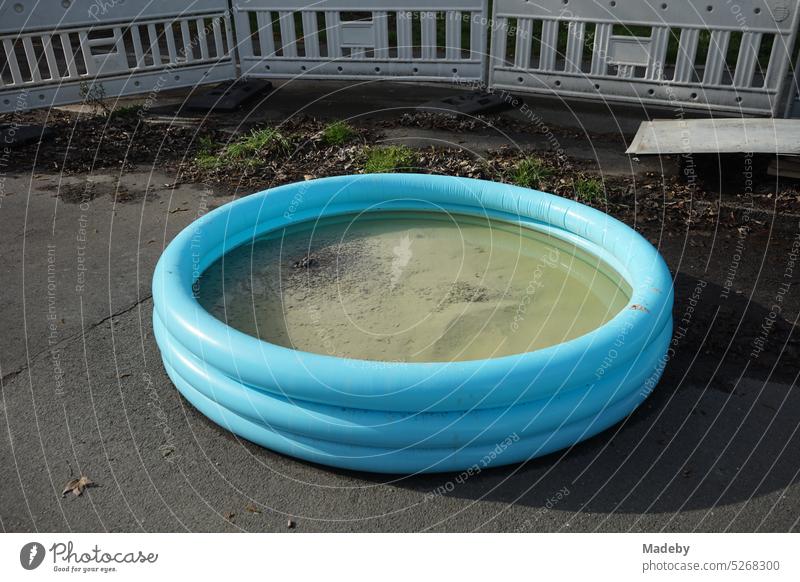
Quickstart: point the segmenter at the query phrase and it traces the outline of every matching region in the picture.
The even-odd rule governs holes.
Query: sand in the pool
[[[274,233],[231,251],[208,268],[199,281],[199,301],[210,312],[233,327],[272,343],[305,351],[358,359],[413,362],[466,360],[504,356],[543,348],[586,334],[614,317],[626,305],[631,291],[622,278],[599,259],[559,239],[505,222],[443,213],[378,212],[323,220]]]

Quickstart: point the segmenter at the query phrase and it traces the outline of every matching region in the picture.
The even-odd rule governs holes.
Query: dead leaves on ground
[[[76,496],[81,496],[85,489],[91,487],[96,487],[97,485],[83,474],[82,476],[76,479],[73,479],[67,482],[62,492],[62,498],[71,492]]]

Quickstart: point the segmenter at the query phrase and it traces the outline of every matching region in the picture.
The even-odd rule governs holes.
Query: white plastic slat
[[[591,74],[597,76],[606,75],[607,71],[607,60],[609,42],[613,29],[613,24],[602,23],[596,25],[591,67]]]
[[[87,75],[92,76],[97,75],[97,66],[92,54],[92,48],[89,42],[87,31],[79,31],[79,40],[82,56],[87,74]]]
[[[275,47],[272,26],[271,16],[269,12],[258,12],[256,15],[256,23],[258,35],[259,48],[261,57],[272,57],[275,53]],[[221,45],[221,37],[220,42]]]
[[[585,40],[585,22],[573,21],[568,23],[568,38],[565,59],[565,71],[569,72],[580,73],[582,64],[584,44]]]
[[[495,21],[497,28],[497,32],[492,35],[492,43],[491,56],[495,65],[503,66],[506,64],[507,48],[506,43],[508,36],[506,32],[508,25],[507,20],[503,18],[499,18]],[[474,53],[474,47],[471,47],[471,53]]]
[[[700,31],[697,29],[683,29],[681,32],[673,79],[675,82],[686,83],[692,80],[695,68],[694,64],[696,57]]]
[[[487,39],[487,33],[485,28],[481,26],[479,17],[481,13],[471,12],[470,29],[470,58],[473,60],[478,61],[482,60],[483,54],[485,52]]]
[[[722,76],[726,63],[726,58],[730,35],[730,31],[718,30],[714,30],[711,34],[703,79],[703,84],[708,85],[716,85],[720,84]]]
[[[31,37],[27,36],[22,38],[22,42],[27,62],[33,82],[41,82],[42,78],[39,69],[37,58],[33,46]]]
[[[41,36],[49,73],[48,80],[57,80],[60,76],[60,72],[53,48],[52,43],[52,35],[46,34]]]
[[[122,29],[119,27],[114,27],[113,31],[114,37],[114,43],[116,55],[120,58],[119,59],[126,62],[124,66],[127,66],[127,58],[126,51]]]
[[[340,37],[340,20],[339,13],[335,11],[325,11],[326,34],[328,49],[328,58],[332,59],[336,59],[341,56]]]
[[[316,13],[312,11],[303,11],[302,13],[303,41],[304,39],[305,56],[315,58],[320,57],[319,37],[317,27]]]
[[[214,18],[212,22],[212,28],[214,40],[215,52],[217,58],[222,57],[226,53],[224,44],[223,40],[222,29],[222,21],[218,18]],[[270,34],[271,36],[271,29]]]
[[[183,42],[182,55],[187,62],[191,62],[195,60],[189,24],[188,20],[181,20],[180,25],[181,33]]]
[[[374,52],[375,50],[375,58],[389,58],[389,50],[388,13],[385,11],[377,11],[373,13],[373,17],[375,41]]]
[[[165,24],[164,29],[164,33],[166,38],[167,48],[169,63],[176,64],[177,62],[177,52],[175,40],[175,24],[171,23],[169,24]]]
[[[68,78],[78,78],[78,69],[75,60],[75,56],[68,33],[60,33],[60,38],[63,52],[67,68]]]
[[[761,43],[762,34],[757,32],[747,32],[742,35],[741,42],[734,73],[733,85],[737,87],[751,87],[753,78],[758,60],[758,53]]]
[[[446,14],[446,59],[457,59],[461,58],[461,21],[462,14],[458,11],[448,11]]]
[[[434,60],[437,55],[436,22],[436,12],[420,12],[421,24],[421,33],[422,55],[422,60]]]
[[[397,15],[397,38],[398,58],[403,59],[409,59],[413,58],[412,36],[412,24],[413,14],[409,11],[400,11]]]
[[[140,68],[145,67],[144,52],[141,40],[139,25],[134,25],[129,28],[133,44],[136,63],[136,68]]]
[[[238,46],[239,55],[244,59],[250,58],[261,54],[259,38],[260,34],[258,28],[257,17],[259,13],[255,13],[244,11],[237,11],[233,15],[236,30],[241,31]],[[214,34],[215,29],[212,20],[211,35],[211,39],[209,43],[209,49],[213,46],[215,55],[217,50],[217,40]],[[251,18],[257,22],[253,24]]]
[[[195,24],[197,28],[197,44],[199,44],[200,52],[202,60],[209,60],[208,40],[205,21],[202,17],[195,20]]]
[[[791,51],[782,36],[776,36],[773,43],[769,63],[765,77],[764,88],[769,89],[776,89],[785,74],[782,64],[782,57]]]
[[[18,64],[13,44],[10,39],[7,38],[2,40],[9,68],[11,72],[13,84],[18,85],[23,84],[23,79]]]
[[[150,48],[149,47],[154,66],[161,66],[161,53],[159,45],[159,39],[157,30],[154,22],[147,25]]]
[[[294,22],[294,16],[292,12],[288,11],[279,11],[279,22],[281,38],[281,44],[284,57],[297,57],[297,41]]]
[[[558,30],[559,24],[559,20],[543,20],[539,69],[545,71],[551,71],[555,69],[556,58],[557,54]]]
[[[648,63],[645,78],[651,80],[662,80],[664,76],[664,71],[666,66],[667,52],[670,30],[668,27],[653,27],[651,34],[651,38]]]
[[[530,65],[531,44],[533,27],[533,21],[530,19],[520,19],[517,23],[515,54],[515,60],[514,65],[516,68],[527,69]]]

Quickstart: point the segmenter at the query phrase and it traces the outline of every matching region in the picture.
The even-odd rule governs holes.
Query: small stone
[[[287,520],[287,524],[286,525],[288,529],[294,529],[295,525],[295,522],[291,520]]]
[[[295,261],[292,265],[294,269],[308,269],[314,267],[316,267],[318,263],[316,259],[310,256],[304,256],[301,260]]]

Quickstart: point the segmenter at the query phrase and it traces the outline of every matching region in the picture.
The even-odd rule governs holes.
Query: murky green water
[[[596,258],[560,240],[503,222],[443,213],[382,212],[326,219],[289,228],[233,250],[208,268],[200,280],[198,299],[208,311],[235,328],[273,343],[306,351],[359,359],[414,362],[464,360],[504,356],[539,349],[583,335],[613,318],[627,303],[631,289],[617,273]]]

